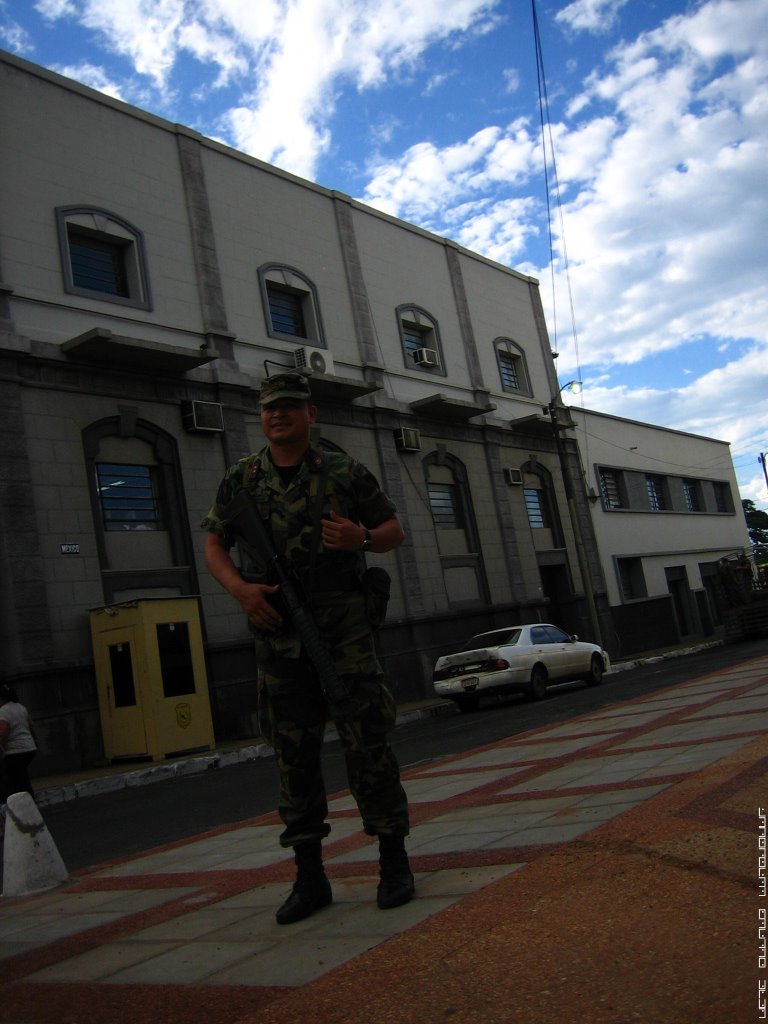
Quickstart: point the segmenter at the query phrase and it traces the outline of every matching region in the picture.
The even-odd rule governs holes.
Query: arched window
[[[122,416],[111,417],[92,424],[82,432],[93,519],[105,601],[112,602],[151,596],[175,596],[198,593],[198,588],[192,543],[175,439],[164,431],[125,412]]]
[[[404,363],[407,368],[427,373],[445,376],[444,361],[437,321],[423,309],[414,305],[402,305],[396,311]]]
[[[259,282],[268,335],[279,339],[305,342],[313,347],[326,348],[326,344],[317,290],[309,278],[294,268],[278,264],[265,264],[258,269]]]
[[[67,293],[145,309],[151,309],[151,301],[143,237],[140,231],[120,216],[99,208],[70,206],[58,208],[56,212],[64,286]]]
[[[534,545],[537,550],[562,548],[564,544],[563,534],[554,498],[551,474],[544,467],[537,463],[528,462],[522,469],[523,477],[523,494],[530,527],[532,531]]]
[[[529,395],[531,391],[524,352],[520,346],[509,338],[498,338],[494,341],[494,345],[502,388],[506,392]]]
[[[451,606],[471,605],[488,602],[488,591],[480,547],[478,533],[464,466],[458,459],[443,452],[434,452],[423,460],[426,485],[446,592]]]

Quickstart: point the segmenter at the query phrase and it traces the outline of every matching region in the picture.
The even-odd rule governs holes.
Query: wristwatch
[[[363,527],[364,537],[361,549],[363,552],[372,550],[373,542],[371,534],[369,529]]]

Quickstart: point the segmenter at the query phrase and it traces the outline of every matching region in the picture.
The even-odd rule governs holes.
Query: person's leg
[[[336,724],[344,746],[350,789],[358,805],[366,834],[379,836],[379,851],[380,879],[377,894],[377,904],[382,909],[394,908],[410,901],[414,894],[414,881],[405,849],[405,837],[410,830],[407,798],[401,783],[398,763],[387,736],[394,725],[396,713],[395,704],[381,676],[349,681],[353,695],[347,713],[337,715]]]
[[[34,793],[28,773],[28,767],[35,755],[35,750],[16,754],[7,755],[3,760],[5,777],[4,784],[6,796],[20,792],[26,792],[34,797]]]
[[[280,777],[279,813],[285,827],[280,837],[281,846],[293,848],[297,872],[293,890],[276,914],[277,923],[288,924],[299,921],[332,902],[331,888],[323,868],[321,841],[331,831],[326,821],[328,806],[321,770],[321,753],[325,729],[325,705],[318,687],[310,675],[292,664],[279,675],[264,674],[260,680],[259,714],[262,732],[274,748]]]

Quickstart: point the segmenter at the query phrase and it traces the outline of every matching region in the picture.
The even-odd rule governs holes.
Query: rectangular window
[[[126,248],[123,244],[95,238],[83,233],[76,232],[70,228],[68,232],[70,261],[73,284],[77,287],[121,297],[129,297],[129,291],[125,256]]]
[[[617,558],[617,568],[623,599],[628,600],[646,597],[647,593],[641,558],[634,557],[630,558]]]
[[[725,483],[713,482],[713,487],[715,499],[715,503],[717,512],[726,513],[733,511],[733,506],[731,500],[731,495],[729,486]]]
[[[665,483],[663,477],[656,475],[646,475],[646,482],[650,506],[653,511],[662,511],[668,508],[665,495]]]
[[[702,506],[699,481],[691,480],[683,480],[683,485],[686,507],[689,512],[701,512]]]
[[[602,497],[605,508],[609,509],[626,507],[626,503],[623,496],[623,484],[621,472],[614,470],[599,468],[599,479]]]
[[[276,286],[271,282],[266,283],[272,329],[276,332],[306,339],[307,333],[301,293]]]
[[[158,509],[153,484],[151,467],[136,465],[97,463],[96,467],[98,492],[105,530],[156,530],[160,528]]]
[[[542,529],[547,528],[546,518],[542,492],[536,488],[526,488],[524,490],[524,497],[530,525],[532,529]]]

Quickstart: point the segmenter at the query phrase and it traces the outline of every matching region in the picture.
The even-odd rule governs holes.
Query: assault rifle
[[[331,710],[342,710],[350,699],[349,689],[337,672],[327,643],[319,630],[302,594],[301,584],[294,571],[285,558],[276,552],[262,520],[248,492],[242,489],[223,510],[222,519],[256,551],[267,568],[267,579],[280,587],[279,593],[289,617],[298,633],[307,655],[317,675],[323,693]]]

